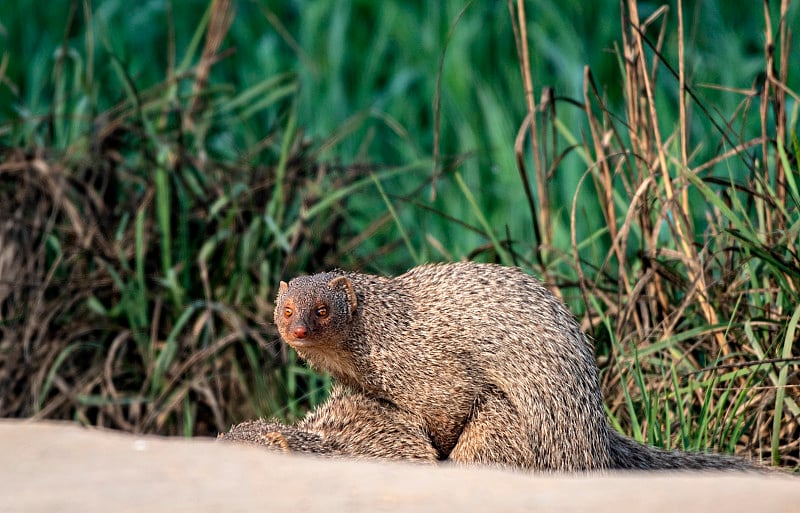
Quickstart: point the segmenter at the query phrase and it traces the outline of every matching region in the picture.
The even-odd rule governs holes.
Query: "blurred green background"
[[[509,230],[512,238],[530,242],[533,237],[513,153],[513,140],[526,112],[520,72],[507,3],[498,1],[388,2],[384,1],[237,2],[235,19],[223,47],[232,51],[211,70],[211,83],[239,92],[288,72],[296,78],[296,124],[313,140],[325,140],[339,133],[342,137],[324,148],[319,158],[345,163],[364,162],[373,165],[417,165],[414,171],[390,181],[393,193],[408,195],[431,173],[433,142],[433,103],[441,58],[441,151],[443,156],[469,156],[458,168],[493,226]],[[202,1],[148,1],[136,5],[121,1],[106,0],[91,3],[90,21],[84,3],[5,2],[0,15],[8,60],[4,77],[16,87],[0,87],[0,116],[45,117],[53,102],[53,61],[65,41],[71,52],[66,67],[95,74],[86,93],[96,110],[106,110],[127,93],[113,69],[112,56],[140,90],[162,82],[173,44],[175,60],[181,61],[209,4]],[[618,2],[528,1],[532,75],[537,96],[545,86],[554,88],[555,95],[582,102],[583,67],[588,64],[613,107],[620,108],[622,89],[618,54],[622,21]],[[687,70],[692,84],[719,84],[745,90],[755,82],[763,65],[763,9],[759,3],[710,1],[687,3]],[[401,204],[400,213],[424,260],[444,257],[428,247],[421,234],[430,233],[456,258],[467,254],[483,241],[481,236],[461,229],[421,209]],[[208,142],[215,151],[240,154],[284,120],[276,109],[261,109],[234,130]],[[580,159],[570,154],[550,182],[554,205],[570,206],[577,181],[586,168]],[[452,182],[444,181],[438,201],[428,205],[469,223],[477,222]],[[376,208],[372,191],[362,191],[369,197],[350,200],[348,214],[356,227],[365,226]],[[742,98],[738,95],[702,88],[698,91],[721,113],[733,113]],[[563,124],[579,138],[584,127],[580,110],[562,101],[558,114]],[[665,58],[674,65],[677,59],[675,3],[666,16],[668,24]],[[665,126],[675,122],[677,97],[661,96]],[[581,220],[581,235],[595,232],[603,221],[589,214]],[[555,234],[566,234],[567,208],[560,208],[555,217]],[[386,271],[407,265],[407,256],[389,257]],[[644,1],[639,5],[642,20],[662,5]],[[368,254],[376,246],[369,239],[358,248]],[[676,81],[665,72],[659,75],[667,83]],[[708,129],[698,121],[696,130]]]

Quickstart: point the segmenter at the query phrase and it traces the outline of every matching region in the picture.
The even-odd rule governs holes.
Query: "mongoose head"
[[[345,276],[329,273],[322,273],[317,275],[298,277],[288,283],[281,281],[274,316],[279,332],[284,341],[298,350],[333,349],[341,347],[348,337],[352,320],[357,308],[358,302],[351,281]]]

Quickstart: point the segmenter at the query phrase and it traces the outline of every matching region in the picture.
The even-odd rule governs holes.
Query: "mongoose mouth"
[[[305,349],[312,348],[320,344],[319,342],[313,339],[305,338],[301,339],[294,337],[287,337],[286,342],[292,347],[298,349]]]

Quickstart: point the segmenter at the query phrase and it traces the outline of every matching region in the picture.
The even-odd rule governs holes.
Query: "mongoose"
[[[702,468],[751,469],[749,462],[731,457],[657,450],[623,437],[607,425],[592,347],[571,314],[539,281],[518,269],[491,264],[463,263],[420,265],[395,278],[337,271],[301,277],[280,284],[274,316],[281,337],[317,370],[330,372],[339,383],[421,417],[438,453],[456,462],[489,464],[544,471],[576,471],[628,468],[651,469]]]
[[[433,463],[440,459],[440,455],[436,450],[420,416],[397,408],[387,402],[334,385],[330,398],[322,405],[307,414],[297,425],[289,426],[274,421],[258,420],[244,422],[235,426],[229,431],[219,436],[221,440],[253,443],[286,452],[303,452],[326,456],[336,456],[406,460]]]

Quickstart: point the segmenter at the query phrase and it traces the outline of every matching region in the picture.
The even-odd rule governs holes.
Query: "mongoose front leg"
[[[308,414],[296,426],[284,425],[277,422],[260,420],[245,422],[234,427],[227,433],[219,436],[220,440],[246,442],[285,452],[297,452],[331,456],[437,462],[440,458],[421,417],[398,408],[391,404],[339,386],[335,386],[328,401]]]
[[[246,421],[232,427],[229,431],[218,436],[218,440],[256,445],[282,452],[304,452],[322,454],[335,454],[334,448],[318,434],[306,432],[294,426],[285,425],[275,421],[258,420]]]
[[[490,389],[478,397],[456,445],[449,455],[449,460],[459,463],[507,466],[517,468],[531,468],[534,458],[530,440],[526,432],[524,421],[505,395],[497,389]]]
[[[351,390],[339,385],[335,385],[328,401],[310,413],[298,424],[298,428],[314,433],[320,434],[325,441],[340,454],[347,456],[431,462],[439,461],[442,457],[435,448],[429,432],[422,417],[364,393]]]

